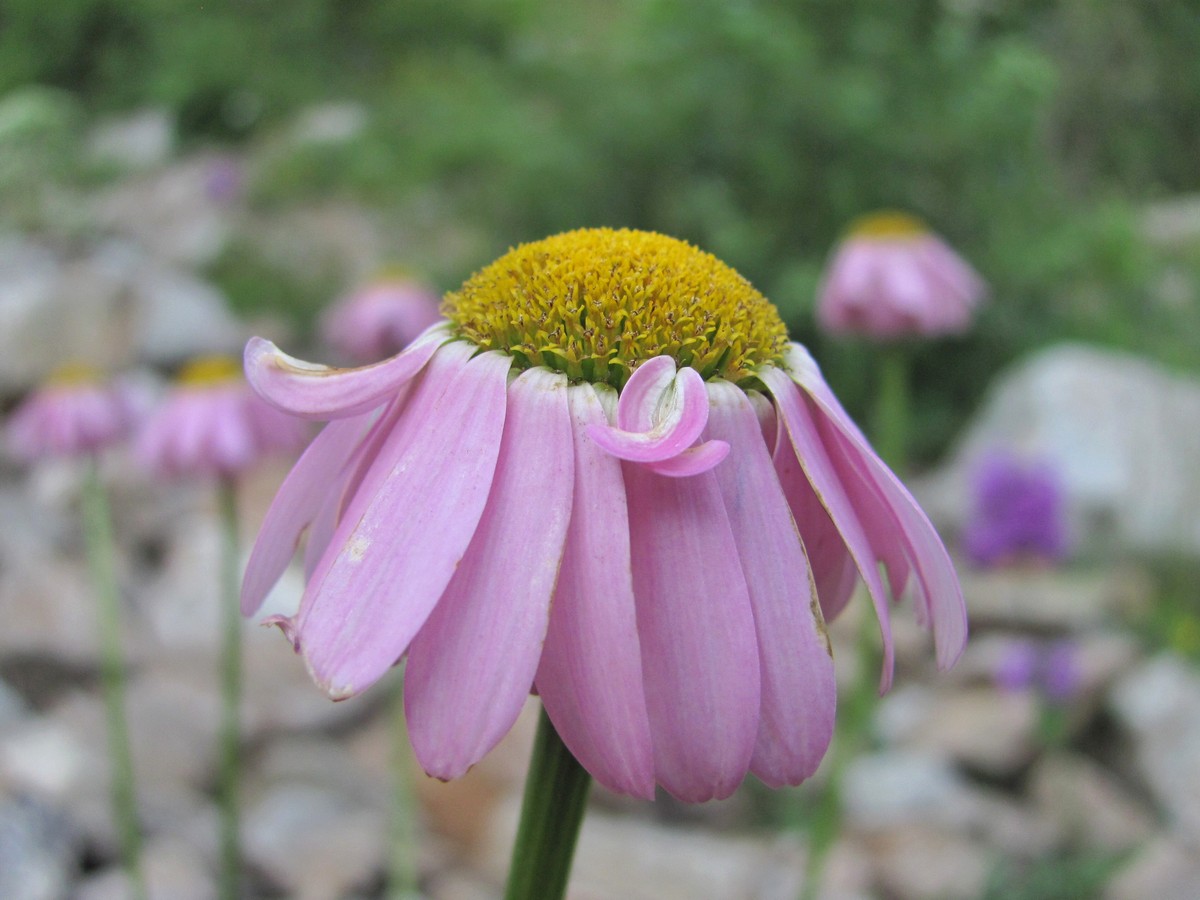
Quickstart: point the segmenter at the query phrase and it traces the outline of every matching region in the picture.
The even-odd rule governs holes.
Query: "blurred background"
[[[64,362],[168,376],[196,354],[237,351],[249,333],[265,334],[299,356],[330,358],[316,326],[330,302],[396,266],[442,293],[515,244],[581,226],[643,227],[689,240],[735,267],[774,302],[852,413],[865,419],[873,401],[876,345],[821,335],[812,312],[830,251],[854,218],[884,206],[918,214],[979,270],[991,292],[967,334],[912,345],[911,482],[962,562],[975,638],[955,671],[935,677],[922,633],[900,634],[898,688],[855,718],[820,897],[1194,898],[1200,864],[1200,237],[1200,3],[1012,0],[818,0],[766,3],[743,0],[316,0],[185,3],[178,0],[0,1],[0,391],[6,411]],[[5,458],[0,477],[0,897],[122,897],[107,811],[93,616],[76,517],[78,480],[68,466],[27,467]],[[207,486],[160,487],[119,454],[107,461],[125,587],[132,719],[154,896],[212,897],[213,775],[216,524]],[[254,897],[383,897],[392,733],[386,688],[336,707],[321,698],[282,639],[247,626],[245,845]],[[696,808],[595,795],[576,870],[576,897],[798,897],[828,791],[815,784],[776,794],[749,782],[732,800]],[[463,782],[440,786],[414,770],[414,859],[428,897],[494,897],[502,877],[530,735],[525,723]],[[1066,541],[971,554],[960,541],[982,516],[1060,518]],[[241,513],[251,535],[287,467],[281,462],[243,484]],[[841,680],[854,693],[858,624],[852,613],[834,629]],[[1049,505],[1018,500],[1028,489],[1053,495]],[[279,591],[299,595],[298,573]]]

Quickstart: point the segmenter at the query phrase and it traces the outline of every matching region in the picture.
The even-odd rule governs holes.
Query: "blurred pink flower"
[[[27,463],[47,457],[69,457],[94,453],[126,436],[134,424],[135,404],[122,383],[103,383],[99,374],[84,366],[72,365],[62,369],[51,377],[44,386],[31,394],[12,414],[7,425],[7,437],[11,451]]]
[[[321,319],[320,328],[326,342],[344,356],[358,362],[375,362],[399,352],[423,331],[439,319],[440,297],[428,287],[413,279],[399,276],[390,276],[377,279],[344,296],[328,309]]]
[[[135,452],[139,461],[163,478],[195,475],[229,477],[242,473],[268,454],[294,452],[303,447],[310,434],[307,422],[281,412],[260,400],[247,384],[236,361],[227,357],[201,357],[188,365],[157,409],[148,416],[136,435]]]
[[[965,331],[987,288],[976,272],[918,218],[899,212],[881,212],[860,219],[837,249],[818,291],[817,321],[829,333],[862,335],[884,341],[913,336],[929,337]]]
[[[443,780],[461,776],[508,732],[532,688],[569,749],[601,784],[614,791],[652,798],[656,782],[685,802],[728,796],[750,770],[770,786],[799,783],[816,769],[832,734],[835,699],[832,662],[824,622],[845,607],[860,572],[875,606],[884,638],[883,688],[892,681],[893,653],[883,566],[896,599],[910,586],[918,620],[934,631],[939,666],[953,665],[966,639],[962,594],[945,549],[926,517],[850,421],[804,347],[790,343],[773,307],[731,269],[681,242],[639,232],[584,230],[519,247],[474,277],[457,296],[457,320],[432,327],[395,358],[360,369],[329,369],[293,359],[259,338],[246,347],[247,377],[264,398],[293,414],[330,421],[291,471],[268,513],[244,576],[243,611],[253,615],[307,533],[307,587],[295,617],[274,617],[325,691],[337,700],[365,690],[407,653],[404,687],[410,738],[424,770]],[[761,325],[773,363],[755,363],[743,388],[721,332],[710,350],[688,343],[689,366],[652,349],[677,345],[651,322],[618,338],[627,355],[617,359],[595,337],[604,322],[654,314],[699,297],[707,303],[689,322],[763,305],[745,324],[725,319],[747,341]],[[486,327],[508,334],[524,320],[536,328],[561,314],[592,341],[579,358],[564,337],[561,352],[531,366],[525,343],[490,350]],[[596,300],[582,313],[562,298],[578,297],[586,283]],[[632,356],[632,373],[617,390],[607,376]],[[496,296],[525,298],[518,311],[494,307]],[[526,292],[510,290],[509,278],[525,279]],[[670,313],[668,331],[687,317]]]

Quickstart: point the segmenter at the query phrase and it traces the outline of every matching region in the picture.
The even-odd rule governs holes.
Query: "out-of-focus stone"
[[[344,143],[357,137],[368,124],[369,116],[367,109],[362,104],[350,102],[338,102],[318,105],[307,108],[300,113],[292,129],[291,141],[302,144]]]
[[[90,752],[87,744],[62,723],[42,718],[31,718],[0,732],[0,786],[7,786],[12,790],[61,803],[67,803],[86,772],[86,758]]]
[[[97,196],[92,207],[92,214],[98,227],[131,239],[147,249],[155,259],[188,267],[200,267],[215,260],[231,238],[232,222],[227,204],[211,190],[213,157],[200,155],[139,177],[123,180]]]
[[[75,839],[65,817],[50,807],[32,800],[9,797],[0,792],[0,896],[9,900],[58,900],[68,895],[75,868]]]
[[[1139,613],[1149,607],[1155,586],[1143,573],[1136,569],[1116,570],[1102,569],[1085,573],[1017,569],[991,572],[960,571],[960,575],[971,621],[974,628],[1000,627],[1070,633],[1111,623],[1120,616]]]
[[[581,900],[679,900],[703,897],[713,900],[733,900],[747,897],[788,900],[800,895],[806,854],[798,839],[785,836],[761,839],[712,834],[591,811],[584,821],[572,871],[570,895]],[[515,797],[498,810],[489,833],[484,869],[498,885],[507,869],[520,798]]]
[[[1170,837],[1160,836],[1142,848],[1130,862],[1119,871],[1105,889],[1103,900],[1189,900],[1195,900],[1200,879],[1200,861],[1195,848]]]
[[[943,470],[917,484],[917,495],[934,520],[960,532],[967,518],[970,478],[980,458],[1002,449],[1050,463],[1061,476],[1070,535],[1084,553],[1100,558],[1117,551],[1200,556],[1200,469],[1194,462],[1200,455],[1200,380],[1176,375],[1137,356],[1080,344],[1049,346],[1000,376],[983,407]]]
[[[1165,654],[1146,662],[1122,678],[1114,687],[1111,696],[1113,711],[1121,725],[1133,736],[1135,760],[1138,773],[1181,836],[1200,845],[1200,675],[1185,660],[1173,655]]]
[[[900,746],[923,753],[945,756],[978,771],[999,777],[1012,774],[1032,760],[1038,750],[1034,735],[1038,719],[1038,699],[1029,693],[1005,694],[986,686],[950,692],[938,691],[934,701],[918,705],[905,719],[903,733],[897,724],[892,725],[894,739]]]
[[[166,162],[172,152],[174,141],[174,123],[172,115],[166,109],[152,108],[141,110],[126,116],[104,120],[95,126],[86,140],[88,155],[97,162],[114,165],[124,169],[141,169],[160,165]]]
[[[982,845],[959,834],[925,826],[914,826],[882,832],[867,842],[877,882],[887,896],[905,900],[927,900],[931,898],[974,900],[982,895],[989,867],[988,852]]]
[[[1054,754],[1040,760],[1030,777],[1030,791],[1034,802],[1042,814],[1054,821],[1075,845],[1114,851],[1130,849],[1142,844],[1152,835],[1155,826],[1151,813],[1110,774],[1097,764],[1082,756],[1067,754]]]
[[[194,846],[175,838],[169,837],[149,841],[142,850],[142,868],[149,900],[211,900],[217,896],[215,876],[207,862]],[[133,894],[129,878],[123,870],[114,866],[89,877],[77,886],[72,900],[128,900]]]

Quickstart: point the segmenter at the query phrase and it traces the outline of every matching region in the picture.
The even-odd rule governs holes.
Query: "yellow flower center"
[[[178,384],[186,386],[205,387],[242,379],[242,369],[240,363],[232,357],[221,355],[199,357],[192,360],[181,369],[176,378]]]
[[[629,230],[581,229],[519,246],[473,275],[460,289],[445,296],[444,313],[460,335],[480,347],[510,353],[519,368],[544,366],[566,373],[570,378],[622,387],[636,366],[658,355],[670,355],[680,367],[692,367],[706,379],[720,377],[736,382],[749,378],[757,366],[782,360],[787,344],[786,328],[773,305],[732,268],[685,242],[653,233]]]
[[[74,387],[91,384],[97,384],[103,381],[103,376],[97,368],[82,362],[70,362],[60,366],[51,373],[46,380],[47,387]]]
[[[929,229],[923,221],[917,217],[903,212],[887,210],[861,217],[852,223],[849,233],[851,237],[884,238],[904,238],[917,237],[929,233]]]

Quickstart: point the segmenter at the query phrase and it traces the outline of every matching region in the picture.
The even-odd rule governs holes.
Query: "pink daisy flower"
[[[148,417],[136,436],[135,454],[144,465],[161,476],[174,477],[194,475],[228,477],[242,473],[268,454],[292,452],[304,446],[310,434],[306,421],[283,413],[259,399],[246,382],[235,360],[227,357],[200,357],[186,366],[158,409]]]
[[[817,320],[830,333],[863,335],[884,341],[916,335],[925,337],[962,332],[968,327],[974,310],[987,291],[982,280],[974,270],[919,219],[900,212],[881,212],[860,219],[837,249],[818,292]]]
[[[399,276],[389,276],[377,279],[344,296],[326,311],[320,322],[320,330],[326,342],[338,352],[348,358],[360,362],[374,362],[399,352],[428,327],[440,319],[438,295],[426,286],[410,278]]]
[[[891,681],[893,655],[883,566],[894,598],[910,590],[918,620],[934,629],[939,665],[951,666],[965,645],[966,619],[960,588],[943,544],[920,509],[847,417],[805,349],[789,342],[775,308],[731,268],[683,242],[651,233],[594,229],[563,234],[513,249],[446,298],[446,317],[393,359],[358,370],[330,369],[292,359],[265,340],[253,339],[245,350],[248,379],[266,400],[293,414],[331,421],[296,464],[269,510],[245,574],[242,611],[253,615],[307,533],[307,586],[295,617],[275,617],[321,687],[336,700],[362,692],[405,656],[405,706],[413,749],[427,773],[444,780],[460,776],[502,739],[533,689],[567,747],[599,782],[613,791],[652,798],[656,783],[686,802],[729,796],[749,770],[769,785],[797,784],[815,771],[832,734],[836,688],[825,622],[845,605],[861,573],[884,632],[883,688]]]
[[[124,438],[133,426],[136,407],[128,391],[121,384],[105,384],[98,373],[85,366],[73,365],[65,367],[52,376],[44,386],[30,395],[12,414],[7,425],[7,437],[11,451],[24,462],[33,462],[46,457],[68,457],[92,454]]]

